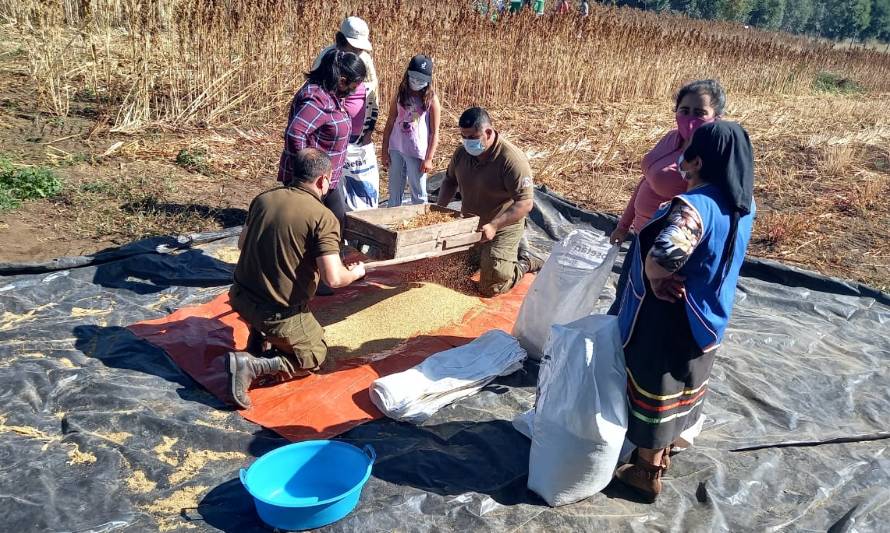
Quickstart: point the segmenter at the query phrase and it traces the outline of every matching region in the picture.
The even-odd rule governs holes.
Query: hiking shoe
[[[672,444],[666,449],[662,455],[661,466],[663,467],[663,471],[667,471],[670,467],[672,462],[671,455],[679,452],[686,449],[677,448]],[[628,463],[635,463],[638,458],[638,448],[635,448],[631,454],[630,458]]]
[[[664,463],[657,466],[646,463],[638,459],[633,463],[623,465],[616,470],[615,475],[617,479],[637,492],[641,495],[650,503],[653,503],[662,490],[662,474],[665,469]]]
[[[526,250],[523,250],[520,254],[518,262],[520,268],[523,274],[539,272],[543,266],[544,261]]]

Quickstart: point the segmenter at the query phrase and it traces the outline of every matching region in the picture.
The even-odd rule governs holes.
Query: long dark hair
[[[690,94],[708,95],[716,116],[722,116],[726,105],[726,95],[724,90],[720,83],[714,79],[707,79],[703,80],[697,80],[685,85],[678,91],[675,101],[675,111],[679,108],[680,104],[684,97]]]
[[[407,106],[412,95],[412,91],[410,88],[408,77],[408,72],[407,69],[399,85],[398,92],[398,102],[403,106]],[[432,78],[427,86],[419,92],[424,110],[427,110],[431,107],[435,93],[435,91]]]
[[[335,49],[326,52],[317,68],[305,74],[307,81],[320,86],[328,92],[336,91],[340,78],[345,78],[347,83],[363,82],[367,75],[365,64],[357,55],[350,52],[345,52]]]

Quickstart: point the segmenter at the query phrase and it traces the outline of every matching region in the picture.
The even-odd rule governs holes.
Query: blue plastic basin
[[[372,447],[366,444],[363,450],[344,442],[325,440],[316,440],[286,445],[263,456],[246,469],[240,471],[241,481],[254,500],[259,517],[270,527],[291,531],[312,529],[333,523],[349,514],[357,505],[363,487],[369,478],[376,455]]]

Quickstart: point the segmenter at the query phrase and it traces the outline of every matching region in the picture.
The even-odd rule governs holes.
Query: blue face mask
[[[479,139],[462,139],[463,146],[468,154],[472,156],[478,156],[482,154],[486,149],[484,145],[483,141],[480,137]]]

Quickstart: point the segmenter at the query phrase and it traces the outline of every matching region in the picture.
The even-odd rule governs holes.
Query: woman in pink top
[[[719,119],[724,111],[726,97],[723,88],[715,79],[694,81],[682,87],[676,96],[675,113],[677,127],[662,138],[651,151],[644,156],[641,163],[643,175],[610,238],[611,244],[621,244],[631,231],[637,232],[648,223],[661,204],[686,191],[687,183],[678,170],[677,163],[679,157],[689,144],[695,130],[702,125]],[[622,295],[631,261],[625,260],[618,283],[616,294]],[[618,315],[618,297],[608,312]],[[633,244],[626,256],[633,254]]]

